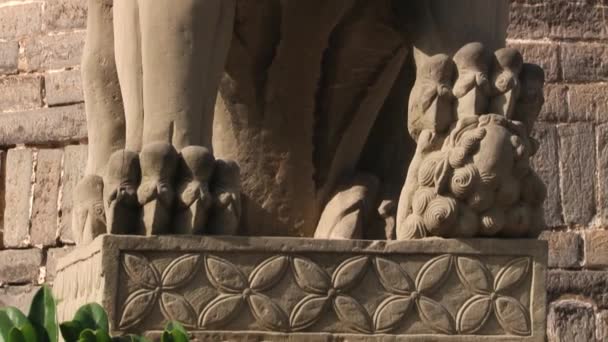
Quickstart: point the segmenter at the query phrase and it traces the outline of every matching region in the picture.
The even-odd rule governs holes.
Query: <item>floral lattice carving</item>
[[[255,268],[248,279],[235,265],[228,261],[214,256],[207,256],[205,260],[206,270],[208,278],[215,288],[223,293],[216,298],[204,309],[199,318],[199,325],[204,328],[213,328],[222,326],[234,318],[244,303],[248,303],[251,313],[262,327],[274,331],[286,331],[289,325],[287,316],[281,307],[261,292],[271,288],[283,277],[289,263],[287,256],[277,256],[269,258]]]
[[[291,314],[290,325],[294,331],[306,329],[318,321],[327,307],[331,304],[338,318],[350,329],[357,332],[366,333],[372,333],[372,323],[368,312],[357,300],[346,294],[350,289],[354,287],[365,274],[370,260],[367,256],[357,256],[349,259],[341,263],[334,272],[331,278],[327,272],[311,260],[299,257],[294,257],[292,262],[294,275],[298,286],[309,294],[296,305]]]
[[[530,336],[532,325],[528,308],[520,303],[518,295],[529,293],[528,282],[524,290],[519,286],[529,278],[533,258],[499,259],[502,268],[491,271],[486,262],[472,256],[447,254],[430,256],[415,272],[409,269],[407,260],[396,261],[391,255],[358,255],[350,257],[335,266],[330,262],[321,262],[301,255],[284,255],[268,256],[251,271],[244,272],[242,264],[210,254],[189,254],[178,257],[162,269],[141,254],[125,253],[122,259],[122,267],[133,290],[127,295],[118,320],[118,327],[125,331],[139,325],[157,306],[165,319],[178,321],[192,329],[221,330],[229,324],[238,324],[237,317],[248,309],[255,320],[258,329],[280,332],[300,332],[311,328],[326,318],[335,317],[341,324],[332,328],[331,332],[353,332],[365,334],[384,334],[394,332],[416,322],[422,323],[419,327],[428,333],[451,335],[475,335],[481,332],[493,314],[505,333],[518,336]],[[195,300],[188,296],[185,287],[191,288],[193,278],[202,275],[210,282],[203,285],[219,294],[201,306],[192,306]],[[446,286],[459,289],[458,311],[440,297]],[[354,295],[362,283],[378,288],[367,298]],[[288,297],[298,298],[297,302],[286,300],[284,290],[289,288]],[[376,286],[369,282],[370,277],[377,279]],[[335,315],[325,316],[328,310],[334,311]],[[286,276],[290,268],[292,276]]]
[[[160,300],[161,311],[166,319],[178,321],[188,327],[196,327],[196,313],[191,304],[181,295],[175,291],[189,282],[195,275],[200,263],[200,255],[189,254],[181,256],[171,262],[161,274],[156,268],[146,257],[135,254],[125,254],[122,260],[123,267],[127,276],[141,288],[130,294],[124,305],[119,325],[121,329],[128,329],[140,323]]]
[[[516,299],[505,294],[521,282],[528,275],[531,262],[530,258],[521,258],[513,260],[502,268],[493,281],[491,273],[484,264],[477,259],[468,257],[459,257],[457,261],[457,269],[460,279],[471,292],[476,293],[460,309],[457,316],[457,327],[460,334],[473,334],[482,329],[491,314],[495,312],[498,322],[505,331],[514,335],[525,336],[530,334],[530,320],[529,315],[523,305]]]
[[[435,258],[426,263],[420,270],[414,283],[406,271],[396,262],[383,258],[378,257],[374,261],[375,270],[381,283],[391,295],[378,306],[374,315],[374,326],[377,332],[383,333],[392,331],[405,319],[411,308],[415,305],[423,322],[430,328],[438,333],[449,334],[455,334],[454,319],[447,309],[439,303],[428,297],[443,284],[450,273],[452,267],[453,259],[452,255],[444,255]]]

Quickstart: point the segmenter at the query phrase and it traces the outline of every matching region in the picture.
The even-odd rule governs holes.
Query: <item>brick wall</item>
[[[608,339],[608,230],[608,149],[608,27],[604,19],[608,10],[608,0],[512,0],[512,23],[509,36],[509,44],[522,50],[527,59],[543,66],[547,72],[546,103],[536,134],[544,144],[533,163],[548,185],[549,195],[546,206],[546,218],[552,229],[542,235],[550,244],[550,271],[547,291],[552,302],[549,313],[549,333],[551,341],[599,341]],[[0,243],[0,305],[25,306],[38,284],[53,281],[55,260],[71,248],[70,223],[71,191],[81,174],[86,157],[86,133],[80,76],[78,64],[83,44],[86,13],[86,0],[0,0],[0,183],[0,230],[3,237]]]
[[[0,306],[11,305],[25,307],[40,283],[52,282],[56,260],[68,251],[71,245],[70,226],[71,190],[81,173],[86,157],[86,130],[79,62],[84,40],[86,20],[86,0],[0,0],[0,214]]]

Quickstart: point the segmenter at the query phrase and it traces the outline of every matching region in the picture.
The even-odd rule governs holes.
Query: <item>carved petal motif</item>
[[[183,255],[171,262],[162,274],[162,285],[163,289],[171,290],[182,286],[189,282],[195,275],[200,261],[200,255]]]
[[[386,290],[394,294],[409,295],[413,290],[413,286],[411,278],[399,264],[393,261],[383,258],[376,258],[374,262],[376,272],[381,283]]]
[[[346,327],[357,332],[364,333],[372,333],[372,328],[371,319],[365,308],[352,297],[344,295],[338,295],[334,300],[334,309],[340,321],[345,324]]]
[[[474,334],[482,328],[492,313],[492,301],[489,296],[481,295],[476,295],[465,302],[465,303],[458,312],[456,321],[458,333],[463,334]]]
[[[154,289],[160,286],[160,277],[157,270],[149,262],[145,257],[134,254],[124,254],[123,261],[123,267],[129,278],[141,287],[148,289]]]
[[[454,258],[450,255],[442,255],[429,261],[422,267],[417,276],[416,283],[417,291],[421,293],[428,293],[433,291],[444,282],[449,275],[452,265],[452,260]]]
[[[454,334],[455,332],[453,319],[447,309],[437,302],[429,298],[422,296],[417,302],[419,313],[421,318],[426,325],[437,332],[445,334]]]
[[[253,315],[258,323],[265,328],[272,331],[285,331],[288,329],[289,323],[288,317],[282,309],[268,297],[262,294],[256,293],[248,297],[248,301]]]
[[[289,264],[289,259],[285,256],[275,256],[266,260],[254,269],[250,276],[250,288],[259,291],[265,291],[272,287],[281,280]]]
[[[458,276],[466,287],[471,291],[478,294],[490,294],[492,291],[492,280],[491,274],[487,267],[477,259],[466,257],[459,257],[456,263]]]
[[[195,311],[191,304],[182,296],[169,292],[161,293],[161,310],[166,319],[172,321],[176,321],[187,327],[195,327],[197,322],[197,316]]]
[[[233,295],[220,295],[208,304],[199,317],[199,325],[204,328],[211,328],[220,327],[226,324],[233,319],[238,314],[243,302],[243,298],[241,294]]]
[[[333,275],[332,283],[334,288],[340,290],[346,290],[354,286],[362,279],[366,272],[369,262],[369,258],[366,256],[358,256],[346,260],[338,266]]]
[[[158,298],[157,292],[143,289],[134,292],[128,297],[122,311],[121,319],[119,325],[121,329],[128,329],[140,323],[147,315],[156,303]]]
[[[318,321],[321,317],[324,310],[327,306],[329,302],[328,296],[310,295],[300,301],[294,308],[291,314],[290,321],[291,329],[295,331],[306,329]]]
[[[527,311],[520,302],[513,298],[504,296],[501,296],[495,301],[494,305],[498,321],[505,331],[512,335],[525,336],[530,334],[530,322]]]
[[[528,273],[530,268],[530,258],[524,257],[513,260],[501,269],[496,277],[495,284],[495,292],[502,292],[507,291],[519,284],[525,277]]]
[[[247,280],[241,271],[234,265],[228,261],[214,256],[207,256],[205,259],[207,275],[210,281],[216,288],[229,293],[240,293],[248,287]]]
[[[331,287],[330,278],[326,272],[311,260],[298,257],[294,257],[293,260],[293,270],[296,281],[299,287],[305,291],[325,296]]]
[[[408,296],[390,296],[379,305],[374,316],[374,324],[376,332],[385,333],[395,329],[399,323],[403,320],[412,306],[413,300]]]

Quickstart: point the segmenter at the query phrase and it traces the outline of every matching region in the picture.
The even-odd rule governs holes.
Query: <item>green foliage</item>
[[[48,287],[44,286],[34,295],[28,317],[16,308],[10,307],[0,309],[0,342],[59,342],[59,331],[65,342],[149,342],[146,338],[134,335],[111,337],[109,333],[109,323],[107,313],[99,304],[93,303],[82,306],[76,313],[72,321],[64,322],[58,325],[56,303],[51,291]],[[161,342],[189,342],[188,334],[183,326],[176,322],[169,322],[161,336]]]
[[[58,342],[58,326],[56,314],[56,304],[51,291],[47,286],[43,286],[35,295],[32,301],[28,317],[30,321],[35,328],[40,341],[49,342]]]

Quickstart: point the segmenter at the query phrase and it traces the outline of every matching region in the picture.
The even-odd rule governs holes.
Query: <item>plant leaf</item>
[[[51,342],[57,342],[59,337],[58,324],[56,314],[56,304],[51,291],[47,286],[42,286],[37,292],[33,298],[28,317],[34,326],[38,327],[38,333],[39,337],[45,336]]]
[[[495,284],[495,292],[504,292],[509,290],[519,284],[526,276],[529,272],[531,262],[530,258],[526,257],[522,257],[514,260],[510,262],[502,268],[499,272],[496,277]]]
[[[83,329],[90,329],[94,331],[99,330],[109,332],[109,328],[108,317],[104,308],[100,305],[96,303],[89,303],[79,308],[74,317],[74,321],[76,321],[81,325]]]
[[[159,274],[155,267],[143,256],[134,254],[124,254],[122,262],[125,271],[130,279],[142,287],[148,289],[154,289],[160,286],[161,283]]]
[[[25,336],[23,334],[17,327],[13,327],[9,332],[8,337],[8,342],[38,342],[34,340],[26,340]]]
[[[211,283],[218,289],[226,292],[235,294],[240,293],[248,287],[247,281],[244,275],[237,267],[228,261],[214,256],[207,256],[205,260],[207,276]]]
[[[170,290],[183,286],[191,280],[195,276],[201,259],[199,255],[183,255],[171,262],[162,274],[161,281],[163,289]]]
[[[403,320],[410,309],[412,307],[413,301],[409,296],[390,296],[383,301],[378,307],[374,315],[374,325],[377,333],[386,333],[391,331],[396,328],[399,323]]]
[[[254,293],[248,299],[251,311],[257,322],[263,327],[272,331],[286,331],[288,327],[289,323],[288,317],[282,309],[268,297],[262,294]]]
[[[530,320],[527,311],[519,301],[514,298],[504,296],[500,296],[494,303],[497,318],[500,324],[505,331],[512,335],[525,336],[530,335]]]
[[[69,321],[67,322],[61,323],[59,327],[63,338],[67,342],[73,342],[77,341],[81,333],[84,329],[80,323],[76,321]]]
[[[421,269],[418,274],[416,281],[416,287],[418,292],[426,294],[432,292],[445,281],[448,276],[451,269],[453,256],[449,255],[441,255],[427,262]]]
[[[9,335],[10,331],[14,326],[13,322],[9,319],[8,315],[3,311],[5,310],[0,310],[0,342],[8,342]]]
[[[331,287],[331,282],[329,276],[324,270],[311,260],[299,257],[294,257],[292,261],[294,275],[296,282],[300,288],[307,292],[325,296]]]
[[[166,318],[173,321],[177,321],[189,327],[195,327],[197,322],[195,309],[192,306],[183,296],[168,292],[161,293],[161,310]]]
[[[346,290],[351,288],[356,285],[365,275],[369,262],[369,258],[366,256],[358,256],[346,260],[337,267],[332,278],[333,287],[338,290]]]
[[[490,297],[485,295],[475,295],[464,303],[457,314],[456,323],[459,334],[474,334],[483,327],[492,312],[492,301]]]
[[[240,294],[232,295],[221,294],[207,305],[199,317],[199,325],[204,328],[213,328],[222,326],[234,318],[238,314],[244,300]]]
[[[479,294],[491,294],[493,285],[491,279],[491,274],[485,265],[476,258],[462,257],[458,257],[456,262],[457,274],[465,286],[472,292]]]
[[[447,309],[437,302],[429,298],[422,296],[417,302],[418,310],[421,318],[425,325],[439,333],[448,334],[450,335],[455,333],[453,318],[447,310]]]
[[[289,264],[289,259],[285,256],[275,256],[266,260],[256,267],[250,276],[250,288],[257,291],[264,291],[269,289],[278,283],[282,278]]]
[[[290,321],[291,329],[295,331],[303,330],[309,327],[318,321],[321,317],[324,310],[330,302],[328,296],[310,295],[301,300],[294,308],[291,314]]]
[[[381,283],[386,290],[394,294],[409,295],[413,290],[413,284],[411,278],[403,268],[396,262],[383,258],[376,258],[374,262],[376,272]]]
[[[334,300],[334,309],[340,321],[344,323],[346,327],[357,332],[364,333],[372,333],[372,326],[371,319],[365,308],[352,297],[344,295],[338,295]]]
[[[188,334],[184,327],[179,323],[175,321],[168,322],[165,328],[165,331],[169,332],[172,340],[174,342],[187,342],[189,341]]]

